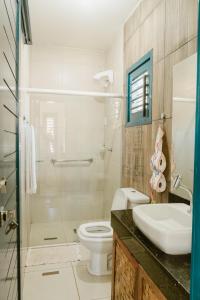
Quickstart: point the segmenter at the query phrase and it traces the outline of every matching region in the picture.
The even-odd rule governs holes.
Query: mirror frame
[[[194,175],[194,183],[193,206],[193,217],[192,250],[191,273],[190,299],[195,300],[200,299],[200,179],[199,181],[200,175],[200,34],[199,36],[200,30],[200,10],[198,7],[198,35],[197,40],[198,44],[197,51],[197,86],[196,119],[195,145],[195,152]]]

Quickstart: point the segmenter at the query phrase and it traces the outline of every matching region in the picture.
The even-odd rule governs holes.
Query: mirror
[[[194,163],[194,152],[195,130],[196,95],[196,87],[197,73],[196,69],[197,65],[197,54],[195,54],[175,65],[173,69],[173,99],[172,130],[172,167],[171,165],[172,179],[171,192],[183,198],[190,200],[191,198],[191,191],[193,191]]]

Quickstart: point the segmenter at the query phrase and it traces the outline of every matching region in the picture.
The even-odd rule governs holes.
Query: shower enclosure
[[[77,241],[76,230],[78,226],[82,223],[95,220],[101,220],[105,219],[105,214],[104,185],[105,179],[104,164],[106,153],[104,146],[105,142],[105,99],[86,96],[78,96],[32,95],[30,99],[30,109],[31,113],[30,120],[35,129],[36,140],[37,172],[37,193],[31,196],[30,200],[31,206],[31,229],[30,246],[34,246],[50,244],[57,244]]]

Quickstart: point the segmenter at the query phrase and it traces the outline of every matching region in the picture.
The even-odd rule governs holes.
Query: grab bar
[[[94,159],[93,161],[93,158],[88,158],[90,159],[82,159],[74,160],[76,159],[72,160],[68,159],[70,160],[61,160],[51,159],[51,163],[53,164],[60,163],[69,163],[80,162],[84,162],[93,163]]]

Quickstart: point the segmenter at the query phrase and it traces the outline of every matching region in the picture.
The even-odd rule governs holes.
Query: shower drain
[[[42,276],[47,276],[58,275],[59,273],[59,271],[50,271],[52,272],[48,272],[42,273]]]
[[[48,237],[44,238],[44,240],[55,240],[59,238],[57,237]]]

